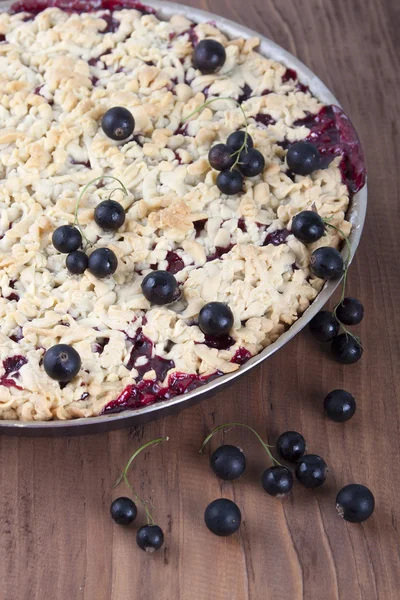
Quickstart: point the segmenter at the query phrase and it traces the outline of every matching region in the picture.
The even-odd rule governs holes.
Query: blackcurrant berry
[[[128,525],[132,523],[135,519],[137,515],[137,508],[134,502],[130,498],[124,497],[120,497],[113,501],[110,507],[110,511],[112,519],[119,525]]]
[[[310,268],[312,272],[316,277],[327,280],[337,279],[339,277],[343,274],[344,266],[344,262],[342,256],[335,248],[329,247],[320,247],[313,252],[310,259]]]
[[[302,211],[293,218],[291,231],[294,236],[305,244],[310,244],[320,239],[325,234],[325,225],[323,220],[315,211]]]
[[[245,131],[241,130],[231,133],[227,140],[227,145],[231,150],[232,152],[236,152],[240,150],[243,146],[245,141],[245,135],[246,137]],[[248,148],[243,150],[247,150],[254,147],[254,143],[252,137],[247,133],[247,139],[246,143]]]
[[[210,465],[214,473],[220,478],[227,481],[236,479],[244,473],[246,466],[246,461],[244,453],[237,447],[232,445],[223,445],[214,451],[210,458]]]
[[[286,158],[288,167],[293,173],[305,176],[310,174],[319,168],[320,162],[320,155],[316,146],[310,142],[300,141],[293,144],[288,150]]]
[[[211,532],[219,536],[229,536],[235,533],[238,529],[241,523],[241,512],[239,508],[235,503],[228,499],[221,498],[212,502],[207,506],[204,517],[206,525]]]
[[[215,169],[219,171],[229,170],[233,165],[235,163],[236,157],[232,155],[232,151],[227,145],[223,144],[217,144],[210,149],[208,157],[211,166]]]
[[[363,353],[363,349],[360,343],[353,337],[346,333],[343,333],[334,338],[331,345],[331,353],[336,361],[342,364],[353,364],[357,362],[361,359]]]
[[[350,483],[350,484],[341,489],[336,498],[336,509],[341,517],[346,521],[353,523],[361,523],[369,518],[375,510],[375,499],[373,493],[364,485],[357,483]]]
[[[210,74],[215,72],[224,65],[226,58],[226,52],[224,46],[218,41],[211,39],[207,39],[199,42],[196,47],[193,54],[193,64],[195,68],[200,70],[204,74]]]
[[[365,486],[360,484],[349,484],[341,489],[338,493],[336,499],[336,508],[339,515],[343,517],[346,521],[354,523],[360,523],[368,519],[373,514],[375,506],[375,501],[374,496],[370,490]]]
[[[265,161],[264,157],[261,152],[251,147],[247,152],[241,153],[240,158],[239,168],[241,173],[246,177],[253,177],[258,175],[262,173],[264,169],[265,165]]]
[[[283,496],[288,494],[291,490],[293,486],[293,476],[290,470],[283,466],[276,465],[265,470],[262,477],[262,484],[265,491],[272,496]]]
[[[48,349],[44,356],[43,363],[44,369],[48,376],[53,379],[60,382],[68,382],[75,378],[81,367],[81,359],[79,353],[71,346],[64,344],[58,344]]]
[[[240,193],[243,189],[243,177],[241,173],[237,170],[229,171],[221,171],[217,177],[216,183],[218,188],[223,194],[230,195],[235,195]]]
[[[76,250],[81,247],[82,241],[82,235],[78,229],[71,225],[65,225],[57,228],[53,233],[52,237],[52,241],[53,245],[59,252],[67,254]]]
[[[179,291],[178,284],[174,276],[170,272],[159,270],[148,274],[143,280],[141,285],[143,294],[148,301],[156,305],[164,305],[172,303],[179,295]]]
[[[104,278],[113,274],[116,270],[118,265],[118,261],[117,257],[113,251],[107,248],[99,248],[94,250],[89,257],[88,264],[88,268],[91,274],[98,278]]]
[[[360,301],[352,297],[348,297],[343,299],[338,306],[336,312],[338,318],[340,322],[346,325],[350,326],[359,324],[362,320],[364,315],[364,309],[363,305]]]
[[[66,266],[70,273],[75,274],[83,274],[86,269],[87,269],[88,265],[88,259],[87,255],[82,251],[78,250],[73,252],[69,253],[66,259]]]
[[[336,422],[346,422],[354,416],[356,409],[356,402],[353,396],[345,390],[337,389],[329,393],[324,400],[324,409],[327,416],[332,420]]]
[[[106,112],[103,116],[101,124],[103,130],[106,136],[113,140],[120,141],[125,140],[131,136],[134,130],[135,124],[134,118],[129,110],[123,107],[113,107],[106,111]]]
[[[232,327],[234,322],[234,317],[230,308],[227,304],[220,302],[211,302],[207,304],[200,310],[198,322],[199,327],[204,334],[219,337],[228,334]]]
[[[339,333],[340,325],[338,321],[332,313],[328,311],[321,311],[316,314],[310,322],[309,329],[312,334],[318,341],[323,342],[329,342],[333,340]]]
[[[136,541],[139,548],[146,552],[151,553],[159,549],[163,545],[164,539],[164,535],[162,529],[157,525],[145,525],[140,528],[137,532]]]
[[[119,202],[110,199],[101,202],[95,209],[94,218],[97,225],[104,231],[116,231],[124,224],[126,216],[124,208]]]
[[[296,476],[299,482],[308,488],[315,488],[321,486],[325,481],[328,471],[326,463],[320,456],[313,454],[304,455],[298,462],[296,469]]]
[[[281,434],[278,439],[276,443],[276,447],[278,452],[283,459],[288,461],[295,462],[302,457],[306,450],[306,443],[304,437],[299,433],[292,431],[288,431]]]

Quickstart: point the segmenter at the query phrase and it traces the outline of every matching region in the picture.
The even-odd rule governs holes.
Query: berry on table
[[[239,478],[244,473],[246,466],[246,459],[244,454],[238,447],[231,445],[223,445],[216,449],[210,457],[210,465],[214,473],[221,479],[229,481]]]
[[[96,223],[103,231],[116,231],[124,224],[126,216],[125,210],[120,203],[110,199],[103,201],[95,208],[94,217]]]
[[[231,150],[233,152],[238,152],[243,147],[245,142],[246,132],[242,130],[231,133],[226,141],[227,145]],[[253,148],[254,144],[252,137],[248,133],[246,143],[248,149]]]
[[[146,299],[151,303],[157,305],[164,305],[169,304],[176,300],[179,294],[179,290],[177,281],[173,275],[166,271],[158,270],[146,275],[141,284],[142,291]]]
[[[362,320],[364,315],[364,309],[363,305],[360,301],[355,298],[350,297],[346,297],[339,303],[336,309],[336,314],[340,322],[346,325],[350,326],[359,324]]]
[[[71,225],[64,225],[55,229],[52,236],[52,241],[53,245],[59,252],[67,254],[76,250],[82,245],[82,235],[78,229]]]
[[[129,110],[123,107],[113,107],[106,111],[102,118],[101,125],[106,136],[113,140],[118,141],[125,140],[131,136],[134,130],[135,124],[134,118]]]
[[[305,176],[310,174],[319,168],[320,164],[320,155],[316,146],[310,142],[300,141],[291,145],[287,153],[286,159],[288,167],[293,173]]]
[[[295,462],[302,457],[306,450],[306,443],[304,437],[300,433],[292,431],[288,431],[281,434],[278,439],[276,443],[276,447],[278,452],[283,459],[288,461]]]
[[[284,466],[275,465],[268,468],[264,471],[262,478],[262,484],[265,491],[272,496],[283,496],[288,494],[291,490],[293,486],[293,476],[290,470]]]
[[[296,476],[299,482],[308,488],[315,488],[321,486],[325,481],[328,471],[326,463],[320,456],[313,454],[307,454],[302,457],[297,464],[296,471]]]
[[[311,271],[316,277],[327,280],[336,279],[342,275],[344,271],[344,262],[342,256],[335,248],[329,247],[320,247],[313,252],[310,259],[310,267]]]
[[[211,39],[204,40],[201,40],[197,45],[193,53],[193,64],[195,68],[200,70],[204,74],[209,74],[214,73],[223,66],[226,60],[226,52],[224,46],[218,41]]]
[[[81,359],[79,354],[72,346],[64,344],[58,344],[48,349],[44,356],[43,363],[44,369],[48,376],[53,379],[60,382],[68,382],[75,378],[81,367]]]
[[[319,240],[325,234],[325,225],[323,220],[317,212],[307,210],[299,213],[293,218],[291,229],[291,233],[299,240],[306,244],[310,244]]]
[[[363,349],[359,341],[355,338],[347,333],[343,333],[334,338],[331,345],[331,353],[336,361],[342,364],[353,364],[357,362],[361,359],[363,353]]]
[[[234,322],[234,317],[230,308],[227,304],[220,302],[211,302],[205,305],[204,305],[199,314],[198,323],[199,327],[204,334],[219,337],[228,334],[232,327]]]
[[[241,512],[238,506],[232,501],[228,499],[221,498],[210,503],[206,508],[204,517],[206,525],[212,533],[218,536],[229,536],[235,533],[238,529],[241,523]]]
[[[329,393],[324,400],[324,409],[327,416],[332,420],[336,422],[346,422],[354,416],[356,409],[356,402],[354,397],[348,392],[344,390],[338,389]]]
[[[83,251],[77,250],[76,251],[69,253],[66,259],[66,266],[71,274],[83,274],[88,267],[88,256]]]
[[[225,171],[221,171],[217,177],[216,183],[218,188],[223,194],[230,195],[234,195],[238,194],[243,191],[243,177],[241,173],[237,170],[227,170]]]
[[[309,329],[311,333],[318,341],[323,342],[329,342],[333,340],[339,333],[340,325],[334,314],[328,311],[320,311],[313,318],[310,322]]]
[[[98,278],[104,278],[111,275],[115,273],[118,265],[118,261],[117,257],[113,251],[107,248],[98,248],[92,252],[88,260],[88,268],[91,274]]]
[[[164,541],[164,535],[162,529],[157,525],[149,525],[142,526],[137,532],[136,541],[139,548],[148,553],[151,553],[159,549],[163,545]]]
[[[374,496],[370,490],[365,486],[360,484],[349,484],[341,489],[338,493],[336,499],[336,508],[339,515],[343,517],[346,521],[354,523],[360,523],[368,519],[373,514],[375,506],[375,501]]]
[[[246,177],[253,177],[258,175],[262,173],[264,169],[265,165],[265,161],[264,157],[261,152],[251,147],[247,152],[242,152],[240,156],[240,161],[238,165],[240,172]]]
[[[137,515],[137,508],[134,502],[130,498],[126,497],[119,497],[113,501],[110,507],[110,511],[112,519],[119,525],[128,525],[132,523],[135,519]]]
[[[232,151],[226,144],[217,144],[211,148],[208,155],[208,159],[213,169],[220,171],[229,170],[233,166],[235,162],[235,157],[232,153]]]

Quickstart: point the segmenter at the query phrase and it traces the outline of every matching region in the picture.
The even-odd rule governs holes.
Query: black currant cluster
[[[133,461],[137,456],[141,452],[148,447],[168,440],[170,438],[166,437],[153,440],[145,444],[135,451],[127,463],[125,468],[114,487],[116,487],[123,481],[137,500],[144,506],[148,523],[139,528],[136,535],[136,541],[139,548],[146,552],[151,553],[160,548],[164,542],[164,534],[162,528],[155,524],[148,508],[148,504],[137,495],[132,488],[127,478],[128,471]],[[138,513],[137,507],[134,501],[128,497],[119,497],[112,502],[110,508],[110,513],[112,518],[117,525],[130,526],[135,520]]]
[[[253,140],[247,131],[240,130],[231,134],[228,138],[226,144],[219,143],[210,149],[208,157],[210,164],[215,170],[220,171],[216,181],[218,189],[224,194],[229,195],[234,195],[243,191],[244,177],[253,177],[262,173],[265,166],[265,159],[261,152],[254,148],[254,144]]]
[[[344,298],[344,294],[349,258],[345,264],[340,253],[336,249],[329,247],[320,247],[312,253],[310,261],[310,270],[317,277],[327,280],[332,280],[344,275],[343,293],[340,301],[333,312],[321,311],[310,321],[310,331],[317,340],[323,342],[331,342],[331,351],[335,360],[343,364],[352,364],[360,360],[363,353],[363,349],[359,340],[347,330],[346,326],[352,326],[360,323],[364,315],[364,307],[360,301],[351,297]],[[307,244],[317,242],[325,233],[326,227],[330,227],[341,232],[327,220],[323,220],[317,212],[308,210],[298,213],[292,220],[291,232],[297,239]],[[342,327],[344,333],[339,333]]]
[[[298,481],[306,488],[313,489],[321,486],[325,482],[329,469],[323,458],[315,454],[306,454],[306,441],[299,432],[288,431],[280,435],[276,443],[277,452],[283,460],[295,464],[295,474]],[[368,488],[359,484],[350,484],[338,492],[336,499],[336,507],[340,515],[346,520],[353,522],[362,522],[372,515],[375,503],[373,495]],[[276,497],[283,497],[291,492],[294,482],[291,470],[277,461],[272,455],[268,447],[251,427],[238,423],[230,423],[216,428],[205,440],[200,451],[201,452],[214,434],[222,429],[237,426],[245,427],[255,434],[275,464],[264,471],[261,481],[266,494]],[[241,512],[238,506],[230,500],[222,498],[210,503],[205,512],[205,522],[209,530],[216,535],[221,536],[233,535],[241,525]],[[215,450],[210,458],[210,465],[214,473],[221,479],[231,481],[240,477],[246,469],[246,456],[240,448],[230,445],[223,445]],[[355,411],[355,402],[353,396],[342,390],[336,390],[326,397],[324,405],[327,416],[338,422],[344,422],[353,416]]]
[[[117,257],[111,249],[107,248],[99,248],[95,250],[88,256],[84,251],[80,250],[82,243],[82,235],[77,227],[70,225],[64,225],[57,228],[54,232],[52,238],[52,242],[54,246],[59,252],[67,254],[66,265],[71,274],[83,274],[87,268],[96,278],[103,278],[112,275],[116,271],[118,263]],[[116,231],[124,224],[126,216],[125,211],[121,204],[111,199],[102,202],[95,208],[94,215],[95,222],[102,230],[107,232]]]

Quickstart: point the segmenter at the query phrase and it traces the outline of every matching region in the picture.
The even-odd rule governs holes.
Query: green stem
[[[84,195],[91,185],[103,179],[111,179],[118,182],[122,188],[117,188],[111,192],[110,199],[112,194],[116,189],[120,189],[125,195],[129,194],[126,188],[122,182],[114,176],[106,175],[102,175],[92,180],[87,184],[85,186],[81,192],[76,203],[74,213],[74,224],[79,230],[83,238],[87,244],[92,245],[92,244],[85,235],[80,224],[78,219],[78,215],[79,205]]]
[[[241,423],[235,422],[227,423],[219,426],[214,429],[205,439],[200,449],[199,453],[201,454],[204,450],[205,447],[210,440],[214,435],[216,433],[222,429],[234,427],[242,427],[247,429],[251,431],[258,439],[271,460],[277,464],[281,465],[278,460],[276,460],[269,449],[271,446],[267,445],[262,439],[258,433],[251,427],[247,425]]]
[[[134,460],[142,451],[151,446],[169,440],[169,437],[162,437],[155,439],[148,442],[136,450],[132,455],[128,461],[123,471],[117,480],[113,488],[114,490],[123,480],[127,486],[135,497],[144,507],[146,514],[148,524],[154,524],[154,520],[148,508],[147,504],[133,489],[127,477],[128,471],[131,465]]]
[[[230,170],[233,170],[239,163],[241,154],[243,150],[247,150],[248,146],[247,139],[248,141],[248,122],[247,117],[242,106],[236,99],[224,97],[218,97],[207,101],[183,119],[182,123],[186,122],[193,116],[201,111],[206,107],[212,103],[221,100],[228,100],[234,102],[240,109],[243,115],[244,120],[245,124],[245,134],[244,141],[241,147],[236,151],[231,154],[231,156],[237,155],[235,161]]]

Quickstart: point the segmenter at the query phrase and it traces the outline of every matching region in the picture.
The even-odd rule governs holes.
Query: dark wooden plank
[[[205,8],[253,27],[287,48],[309,65],[337,95],[359,130],[366,151],[369,169],[369,212],[363,240],[351,270],[349,291],[364,302],[367,316],[359,329],[366,349],[361,363],[346,368],[336,364],[304,333],[233,388],[177,416],[134,430],[83,438],[50,440],[0,439],[1,505],[0,569],[1,597],[7,600],[69,599],[202,600],[207,597],[216,600],[301,600],[390,600],[398,597],[400,508],[397,496],[400,481],[399,452],[399,325],[397,311],[400,295],[398,259],[399,185],[398,107],[400,103],[399,10],[398,0],[252,0],[191,0],[190,5]],[[232,483],[219,482],[210,472],[207,457],[196,454],[203,436],[216,424],[232,420],[248,423],[273,442],[280,431],[290,428],[304,432],[311,450],[325,457],[332,470],[326,486],[312,493],[296,486],[292,497],[282,502],[266,497],[259,484],[260,476],[268,460],[248,431],[232,431],[224,438],[245,448],[250,466],[242,480]],[[142,455],[132,469],[131,478],[141,496],[152,499],[155,516],[166,532],[166,546],[160,553],[149,558],[135,547],[135,531],[114,526],[107,514],[115,493],[111,486],[128,456],[139,443],[167,433],[171,441]],[[334,501],[336,490],[352,481],[368,484],[376,495],[376,515],[362,526],[346,524],[335,515]],[[203,511],[208,502],[222,495],[236,500],[245,519],[239,536],[228,539],[213,538],[203,526]],[[320,404],[327,391],[342,387],[356,395],[359,409],[355,418],[344,426],[325,421]]]

